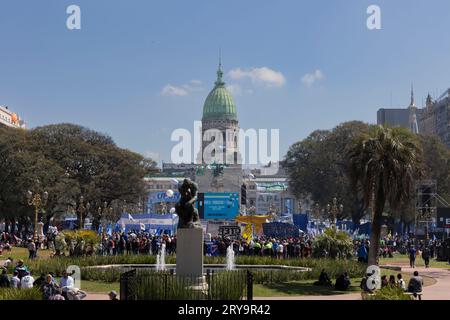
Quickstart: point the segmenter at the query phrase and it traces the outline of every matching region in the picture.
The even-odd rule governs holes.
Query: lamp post
[[[425,223],[425,234],[426,240],[429,240],[429,221],[431,220],[434,213],[434,208],[430,208],[428,204],[427,205],[426,203],[425,208],[419,209],[419,213],[420,217]]]
[[[77,211],[79,214],[80,218],[80,222],[79,229],[83,229],[84,218],[84,214],[89,211],[90,207],[90,203],[88,202],[87,201],[85,205],[84,202],[84,198],[81,194],[79,201],[78,208],[77,206]]]
[[[321,219],[324,214],[324,209],[321,209],[319,203],[316,203],[314,206],[314,208],[312,210],[316,219]]]
[[[103,205],[103,207],[99,207],[97,213],[98,221],[101,223],[102,227],[102,232],[103,236],[105,234],[105,230],[107,219],[107,217],[112,215],[113,209],[112,207],[108,207],[108,205],[106,201],[105,201]]]
[[[38,219],[39,211],[40,211],[47,205],[48,199],[48,192],[43,192],[41,197],[40,191],[39,193],[38,188],[36,186],[36,190],[33,194],[33,192],[29,190],[27,193],[27,203],[29,206],[33,206],[35,211],[34,224],[34,241],[38,241],[38,232],[37,228],[38,224]],[[37,182],[36,180],[38,186],[40,183],[38,179]]]
[[[338,201],[336,197],[334,197],[331,206],[329,203],[327,206],[327,211],[330,216],[331,216],[331,223],[333,228],[337,227],[336,226],[336,221],[337,215],[343,212],[343,205],[341,204],[338,205]]]

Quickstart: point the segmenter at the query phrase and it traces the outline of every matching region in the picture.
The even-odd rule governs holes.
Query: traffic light
[[[246,205],[247,203],[247,187],[245,183],[243,185],[242,183],[241,190],[241,205]]]

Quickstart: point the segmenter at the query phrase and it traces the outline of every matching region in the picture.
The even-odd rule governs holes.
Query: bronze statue
[[[197,199],[197,194],[198,188],[196,183],[187,178],[183,181],[182,185],[178,189],[181,197],[179,201],[175,207],[177,215],[178,213],[179,219],[178,228],[201,228],[198,211],[195,207],[195,202]]]

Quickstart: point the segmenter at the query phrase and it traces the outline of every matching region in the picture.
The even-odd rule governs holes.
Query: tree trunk
[[[46,214],[46,217],[45,222],[43,228],[44,235],[45,234],[47,234],[48,228],[50,224],[50,221],[53,216],[53,214]]]
[[[9,229],[10,225],[10,221],[9,217],[6,217],[5,220],[5,232],[9,233],[10,231]]]
[[[370,246],[368,260],[368,265],[378,265],[378,255],[380,243],[381,232],[382,218],[382,214],[384,209],[385,201],[385,196],[383,190],[381,186],[379,186],[378,189],[375,202],[375,209],[373,215],[371,229]]]

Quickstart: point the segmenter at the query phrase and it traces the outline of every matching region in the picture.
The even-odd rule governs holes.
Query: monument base
[[[199,228],[193,228],[189,229],[177,229],[176,248],[176,274],[180,276],[203,277],[203,250],[204,246],[203,239],[203,229]]]

